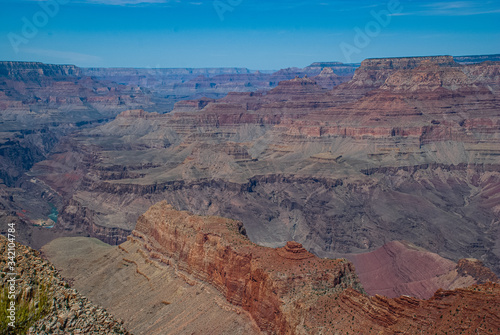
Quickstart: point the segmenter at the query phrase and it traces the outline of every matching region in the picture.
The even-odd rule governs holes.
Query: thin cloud
[[[490,14],[500,13],[500,7],[497,5],[492,6],[493,2],[483,2],[461,1],[452,1],[450,2],[440,2],[423,4],[420,6],[421,10],[410,12],[407,14],[426,16],[468,16]]]
[[[183,2],[180,0],[74,0],[69,3],[77,4],[98,5],[133,7],[137,6],[160,5],[164,6],[181,5],[202,6],[200,5],[208,4],[212,5],[212,1],[209,0],[205,1],[199,1]],[[47,0],[5,0],[8,1],[42,2]]]
[[[403,16],[416,15],[416,13],[413,13],[406,12],[402,13],[396,13],[388,14],[388,16],[398,17],[399,16]]]
[[[455,1],[453,2],[441,2],[430,4],[424,5],[427,7],[432,7],[436,9],[443,10],[458,9],[469,8],[474,7],[474,2],[466,1]]]

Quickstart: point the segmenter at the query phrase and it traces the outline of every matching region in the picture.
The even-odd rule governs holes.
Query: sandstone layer
[[[214,217],[200,217],[184,212],[178,212],[164,201],[151,207],[140,219],[132,235],[142,240],[146,247],[152,254],[173,259],[179,268],[217,288],[228,301],[248,311],[261,330],[271,333],[305,333],[301,326],[309,308],[315,304],[319,296],[335,294],[349,288],[362,290],[351,264],[343,260],[320,259],[304,250],[300,244],[289,243],[282,249],[275,250],[255,245],[243,236],[243,226],[240,222]]]

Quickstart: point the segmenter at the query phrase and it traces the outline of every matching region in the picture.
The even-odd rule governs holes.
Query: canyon
[[[166,329],[173,333],[197,333],[209,326],[212,333],[286,333],[295,334],[351,332],[395,333],[415,329],[415,333],[469,332],[474,329],[497,332],[500,261],[500,63],[497,55],[456,57],[446,56],[368,59],[359,64],[319,62],[302,69],[292,68],[275,71],[257,71],[240,68],[204,69],[105,69],[35,63],[0,62],[0,227],[15,221],[21,242],[41,250],[75,288],[125,321],[125,328],[134,333],[159,334]],[[198,308],[190,309],[188,301],[196,301]],[[129,308],[136,302],[141,308]]]
[[[23,227],[20,238],[24,243],[39,248],[55,235],[44,227],[52,227],[58,220],[47,219],[48,213],[60,211],[67,199],[50,185],[31,176],[31,170],[34,164],[45,161],[51,155],[57,156],[61,146],[68,149],[67,140],[81,130],[92,129],[113,119],[120,113],[135,108],[143,108],[163,114],[169,112],[173,107],[174,103],[182,99],[206,96],[220,97],[233,90],[267,90],[277,85],[277,81],[291,79],[300,74],[320,74],[325,65],[338,69],[339,75],[332,72],[322,76],[326,86],[349,80],[356,65],[344,65],[340,63],[318,65],[303,69],[289,69],[281,71],[256,74],[247,69],[120,69],[80,68],[73,65],[55,65],[32,62],[0,62],[0,194],[0,222],[2,226],[13,220]],[[72,180],[66,187],[72,190],[80,172],[68,171],[63,175]],[[123,238],[127,236],[119,231],[110,234]],[[106,231],[102,226],[94,225],[96,231]],[[82,155],[76,154],[71,159],[82,159]]]
[[[464,258],[477,258],[498,275],[500,260],[498,217],[500,205],[498,194],[499,176],[499,64],[494,62],[467,65],[457,64],[451,56],[367,60],[357,69],[353,79],[330,90],[319,86],[313,78],[305,77],[285,81],[267,92],[236,92],[218,100],[205,99],[178,102],[172,112],[165,114],[134,110],[121,113],[112,121],[91,129],[84,129],[59,144],[53,157],[37,164],[30,171],[30,175],[68,199],[59,211],[60,222],[54,231],[71,231],[80,236],[89,235],[110,243],[122,243],[134,228],[137,217],[157,201],[166,200],[177,208],[205,215],[219,215],[243,221],[250,240],[263,246],[280,247],[290,240],[298,241],[308,250],[322,257],[334,257],[373,251],[392,241],[407,241],[455,262]]]

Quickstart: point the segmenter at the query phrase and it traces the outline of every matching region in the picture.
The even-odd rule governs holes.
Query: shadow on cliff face
[[[76,230],[87,233],[109,243],[121,243],[135,226],[135,221],[149,206],[164,199],[179,209],[203,215],[217,215],[243,221],[247,235],[254,242],[263,246],[280,247],[290,240],[299,241],[309,250],[322,257],[335,257],[346,254],[371,251],[393,240],[406,240],[449,259],[456,261],[461,258],[471,257],[479,259],[496,272],[500,272],[498,252],[495,248],[496,231],[494,206],[496,194],[491,192],[500,181],[500,177],[497,172],[487,171],[488,167],[477,167],[474,173],[471,166],[422,166],[417,168],[388,171],[369,171],[365,179],[332,179],[277,175],[254,177],[247,183],[241,184],[219,180],[184,182],[173,182],[146,186],[103,183],[87,185],[86,190],[77,194],[81,200],[67,202],[61,213],[61,229]],[[120,222],[121,226],[101,226],[100,222]],[[105,213],[104,208],[113,208],[112,212]]]

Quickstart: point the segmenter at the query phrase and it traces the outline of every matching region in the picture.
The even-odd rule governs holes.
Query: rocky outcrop
[[[388,78],[399,71],[405,71],[417,69],[417,68],[431,64],[439,68],[445,68],[458,67],[459,65],[455,63],[452,56],[435,56],[433,57],[413,57],[391,58],[368,59],[363,61],[354,75],[353,80],[346,85],[350,89],[356,89],[364,92],[375,89],[383,85]]]
[[[152,254],[157,253],[162,257],[171,258],[181,270],[214,286],[225,296],[228,301],[248,311],[262,331],[273,333],[287,334],[304,333],[300,329],[309,307],[314,305],[318,297],[337,294],[349,287],[361,289],[351,265],[344,260],[334,260],[320,259],[305,251],[300,244],[289,242],[285,248],[275,250],[255,245],[240,234],[242,224],[236,221],[214,217],[202,217],[177,211],[164,201],[153,206],[139,219],[133,236],[143,241],[146,249]],[[293,307],[300,305],[300,309]]]
[[[342,315],[335,325],[333,329],[356,334],[367,333],[392,334],[404,333],[415,334],[453,333],[474,334],[478,332],[493,332],[500,326],[500,322],[496,316],[498,312],[500,285],[493,283],[482,285],[475,285],[467,288],[450,291],[438,290],[429,300],[420,300],[404,296],[394,299],[378,296],[370,298],[364,296],[353,290],[347,290],[337,300],[323,301],[310,314],[317,315],[324,310],[324,305],[333,304],[332,314]],[[328,324],[329,320],[325,319],[316,329]]]
[[[423,63],[431,63],[435,64],[440,67],[458,66],[454,61],[453,56],[431,56],[427,57],[412,57],[390,58],[376,58],[364,60],[361,64],[359,69],[364,70],[398,70],[413,69],[419,67]]]
[[[307,251],[300,243],[292,241],[288,241],[285,246],[281,248],[277,248],[276,250],[279,256],[286,259],[295,260],[301,260],[315,257],[315,255]]]
[[[6,293],[10,285],[8,281],[12,275],[7,273],[16,273],[15,281],[16,307],[19,311],[16,314],[17,321],[16,328],[8,328],[3,319],[1,325],[5,334],[15,333],[38,334],[98,333],[103,334],[129,334],[122,325],[123,321],[117,320],[104,309],[94,304],[75,290],[70,288],[69,284],[63,280],[56,269],[48,262],[42,258],[39,252],[15,242],[16,263],[15,270],[9,270],[7,252],[9,241],[4,237],[0,235],[0,260],[2,291]],[[9,300],[2,292],[2,300]],[[30,317],[20,314],[24,310]]]
[[[482,284],[488,282],[499,282],[499,278],[488,268],[484,266],[484,265],[481,261],[474,259],[462,259],[458,261],[456,269],[459,275],[463,277],[470,276],[474,278],[478,282],[476,283]]]

